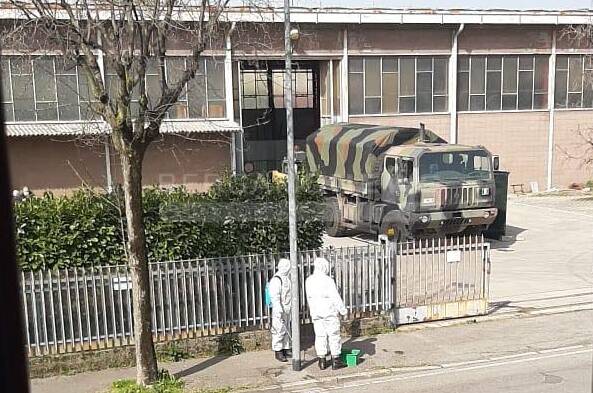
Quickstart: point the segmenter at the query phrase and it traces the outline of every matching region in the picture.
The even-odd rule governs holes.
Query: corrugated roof
[[[459,23],[474,24],[535,24],[550,25],[583,24],[593,23],[593,11],[588,9],[533,10],[521,9],[496,9],[432,8],[390,8],[368,7],[359,8],[339,7],[322,7],[292,7],[291,14],[291,20],[295,23],[353,23],[357,24],[370,23],[419,24],[455,24]],[[247,6],[227,8],[221,16],[221,20],[234,22],[283,23],[283,13],[281,8],[270,7],[266,8],[255,8]],[[0,7],[0,19],[28,19],[26,15],[10,4]],[[180,21],[196,21],[196,9],[192,9],[191,1],[177,12],[174,17]],[[103,10],[99,12],[99,17],[108,20],[112,17],[108,10]],[[65,19],[69,17],[62,11],[58,11],[55,17]]]
[[[77,123],[16,123],[6,124],[6,135],[10,137],[43,136],[69,136],[96,135],[109,133],[109,128],[104,122],[79,122]],[[237,132],[241,130],[241,126],[236,122],[225,120],[197,120],[193,121],[164,121],[161,128],[161,133],[168,134],[202,133],[215,132]]]
[[[241,126],[236,122],[225,120],[199,120],[197,121],[164,121],[161,127],[161,133],[169,134],[182,133],[196,133],[219,132],[236,132],[241,131]]]
[[[105,132],[103,123],[91,122],[85,123],[21,123],[5,124],[6,135],[11,137],[26,136],[59,136],[66,135],[70,136],[83,135],[97,135]]]

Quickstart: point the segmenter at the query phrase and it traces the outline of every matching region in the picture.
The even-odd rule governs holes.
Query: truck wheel
[[[326,231],[327,235],[334,237],[340,237],[345,235],[346,229],[342,227],[341,222],[341,214],[338,202],[336,198],[325,199],[327,203],[326,210],[325,223],[326,227]]]
[[[408,234],[403,223],[401,221],[400,215],[393,211],[386,214],[383,218],[380,228],[380,234],[383,234],[387,235],[389,239],[398,242],[403,242],[408,240]]]

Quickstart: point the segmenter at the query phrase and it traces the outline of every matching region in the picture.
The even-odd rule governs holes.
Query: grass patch
[[[113,382],[110,393],[184,393],[184,383],[182,380],[172,377],[166,370],[162,370],[159,374],[160,374],[158,381],[153,385],[149,387],[140,386],[136,384],[136,381],[132,380],[121,380]]]
[[[389,327],[383,326],[372,326],[365,330],[365,335],[370,336],[376,336],[382,334],[387,334],[392,333],[396,330],[394,329]]]

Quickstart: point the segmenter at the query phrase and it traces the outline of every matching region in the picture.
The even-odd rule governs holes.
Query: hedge
[[[288,250],[288,214],[286,184],[274,184],[262,176],[225,176],[213,185],[208,193],[192,193],[183,188],[168,190],[149,188],[144,190],[144,208],[149,261],[160,261],[238,255],[266,252],[282,252]],[[87,190],[78,190],[73,195],[58,197],[48,193],[40,197],[28,198],[15,204],[15,216],[17,232],[17,253],[22,270],[31,270],[125,263],[125,217],[123,213],[123,197],[120,191],[110,194],[98,193]],[[323,228],[322,205],[323,198],[313,176],[301,176],[297,185],[298,219],[298,245],[300,249],[314,249],[320,247]]]

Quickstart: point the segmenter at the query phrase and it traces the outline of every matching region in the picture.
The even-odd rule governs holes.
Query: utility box
[[[494,171],[495,183],[495,207],[499,210],[495,220],[484,234],[488,238],[500,240],[506,233],[507,200],[508,192],[508,182],[509,172],[503,171]]]

